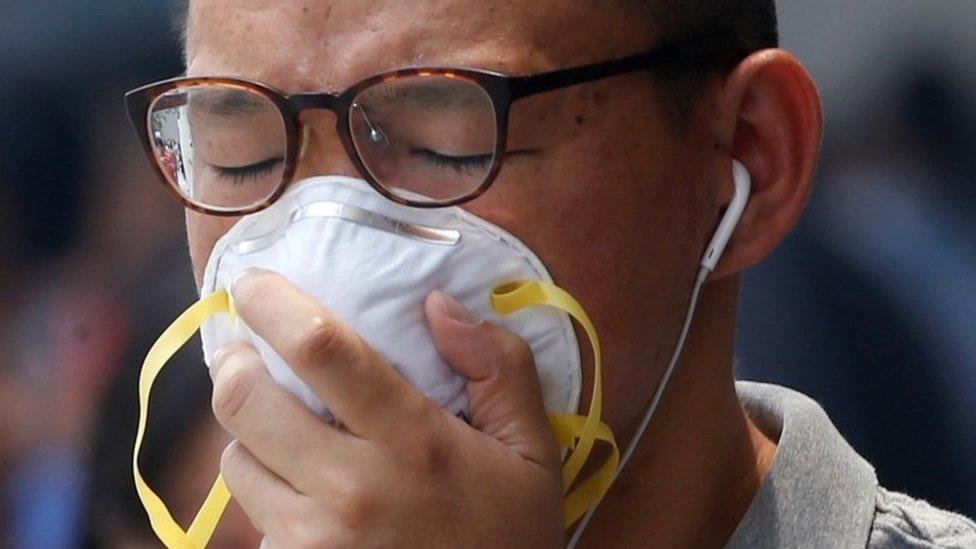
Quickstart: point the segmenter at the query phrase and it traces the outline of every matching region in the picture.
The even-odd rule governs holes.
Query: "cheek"
[[[552,177],[546,184],[546,205],[540,204],[534,209],[532,227],[526,227],[528,244],[542,255],[555,278],[593,311],[592,315],[604,331],[626,340],[648,336],[631,332],[649,320],[665,327],[669,324],[675,296],[683,296],[685,283],[691,281],[700,246],[697,225],[701,219],[695,213],[698,193],[684,182],[695,180],[686,174],[680,160],[681,155],[668,149],[664,136],[657,140],[653,136],[621,135],[614,131],[594,133],[591,139],[580,138],[582,148],[564,150],[547,171]]]
[[[471,206],[479,214],[511,231],[539,255],[559,285],[578,298],[587,309],[598,330],[605,354],[608,420],[617,427],[626,424],[635,411],[620,403],[641,401],[627,398],[627,392],[645,393],[658,377],[678,330],[705,238],[709,186],[705,178],[698,145],[677,141],[655,108],[635,100],[629,103],[614,102],[602,107],[592,99],[561,115],[567,119],[542,155],[508,166],[497,187]],[[592,378],[592,365],[586,357],[584,395]]]
[[[537,155],[508,163],[492,191],[469,206],[474,212],[512,231],[537,253],[563,285],[576,285],[581,292],[591,291],[622,278],[655,276],[689,264],[688,250],[697,253],[701,221],[697,206],[707,204],[708,185],[688,184],[698,180],[694,149],[676,139],[647,94],[632,94],[632,98],[597,88],[562,104],[555,112],[557,120],[533,119],[545,127],[549,144]]]
[[[186,217],[187,237],[192,265],[197,288],[201,288],[203,274],[215,243],[222,236],[235,224],[238,218],[226,218],[206,215],[190,210],[186,210]]]

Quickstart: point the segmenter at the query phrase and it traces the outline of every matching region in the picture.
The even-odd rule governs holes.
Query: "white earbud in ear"
[[[735,189],[735,194],[724,215],[703,257],[701,265],[710,272],[714,270],[722,256],[728,243],[736,228],[747,204],[751,191],[751,177],[746,167],[737,160],[733,160],[733,177]]]

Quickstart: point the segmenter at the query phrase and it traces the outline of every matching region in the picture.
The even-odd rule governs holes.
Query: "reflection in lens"
[[[494,163],[497,133],[493,104],[485,91],[479,86],[467,80],[442,76],[413,76],[384,81],[365,90],[356,97],[350,112],[350,128],[357,151],[365,166],[378,182],[397,196],[420,202],[443,202],[470,195],[485,182]]]
[[[280,185],[284,170],[287,141],[284,123],[275,104],[262,95],[237,86],[211,84],[177,89],[164,94],[153,103],[149,113],[149,129],[157,162],[169,182],[182,195],[194,203],[211,208],[246,208],[260,203],[270,197]]]

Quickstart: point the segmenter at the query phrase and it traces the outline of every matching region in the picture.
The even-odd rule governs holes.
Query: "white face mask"
[[[215,351],[228,343],[244,340],[257,348],[272,377],[325,419],[332,419],[326,407],[267,343],[246,327],[234,313],[227,290],[242,272],[255,267],[276,271],[310,295],[354,330],[414,386],[449,413],[469,416],[465,378],[455,372],[440,357],[427,326],[424,304],[429,293],[437,289],[457,299],[475,314],[520,336],[532,349],[552,432],[558,445],[569,452],[563,465],[564,525],[572,525],[608,488],[620,457],[612,433],[601,421],[602,398],[599,347],[595,330],[582,307],[569,294],[555,286],[541,261],[520,241],[502,229],[459,208],[418,209],[397,204],[376,193],[365,181],[344,177],[314,177],[297,183],[267,209],[244,217],[215,244],[204,273],[201,297],[167,328],[146,355],[140,378],[140,416],[132,462],[136,489],[158,536],[169,546],[205,546],[231,495],[219,476],[190,529],[184,532],[139,473],[138,460],[147,422],[152,384],[172,355],[200,329],[206,362],[210,365]],[[582,386],[579,347],[568,314],[578,321],[590,339],[595,358],[593,388],[586,417],[576,415]],[[610,444],[611,452],[596,473],[576,484],[596,443]]]
[[[581,384],[579,347],[568,315],[552,308],[538,307],[504,318],[493,312],[489,298],[492,287],[516,280],[553,281],[544,266],[531,250],[506,231],[460,208],[417,209],[397,204],[379,195],[364,181],[345,177],[327,176],[302,180],[266,210],[244,217],[214,245],[204,274],[201,296],[228,287],[247,268],[258,267],[275,271],[307,293],[353,328],[415,387],[451,414],[467,414],[466,380],[451,369],[438,354],[426,324],[424,301],[428,294],[437,289],[457,299],[479,317],[502,326],[523,338],[531,346],[539,373],[545,406],[549,413],[575,413],[579,403]],[[242,340],[255,345],[273,378],[322,416],[329,417],[326,408],[271,347],[245,327],[224,315],[211,318],[201,329],[205,360],[209,365],[216,350],[229,342]]]
[[[573,448],[563,465],[564,525],[568,528],[581,519],[569,546],[576,544],[603,495],[634,453],[674,371],[691,324],[699,291],[717,264],[745,208],[752,181],[742,164],[734,162],[735,195],[704,254],[682,329],[669,362],[639,427],[621,457],[610,429],[600,421],[602,402],[600,349],[595,330],[579,303],[553,284],[543,264],[524,244],[502,229],[459,208],[419,209],[402,206],[382,197],[361,180],[343,177],[316,177],[299,182],[266,210],[244,217],[216,243],[206,267],[201,297],[166,329],[148,353],[142,367],[139,386],[139,420],[133,457],[135,487],[158,536],[169,546],[205,546],[231,495],[219,476],[188,532],[179,526],[139,472],[138,459],[147,423],[151,385],[172,355],[200,328],[207,364],[217,348],[232,341],[247,340],[258,349],[273,377],[326,419],[327,409],[267,344],[226,312],[232,312],[226,291],[241,272],[254,266],[276,271],[307,292],[354,329],[418,389],[451,414],[467,413],[465,380],[440,359],[426,326],[424,302],[430,291],[439,290],[458,299],[474,313],[521,336],[532,347],[555,440],[562,448]],[[594,379],[587,417],[576,416],[581,386],[579,347],[567,314],[572,315],[587,332],[594,354]],[[610,457],[587,479],[575,483],[597,441],[611,445]]]

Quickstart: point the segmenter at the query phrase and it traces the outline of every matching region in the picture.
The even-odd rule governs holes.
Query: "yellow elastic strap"
[[[139,381],[139,418],[132,463],[136,490],[141,501],[148,514],[152,528],[158,537],[168,548],[191,549],[202,549],[207,545],[231,496],[221,476],[217,477],[208,495],[187,532],[177,524],[161,499],[148,485],[140,473],[138,459],[145,433],[152,386],[161,370],[172,356],[193,336],[206,319],[216,314],[231,311],[228,295],[225,291],[219,291],[195,303],[175,320],[163,333],[149,351],[143,363]]]
[[[499,314],[506,315],[530,306],[543,305],[553,306],[568,313],[582,325],[590,339],[595,358],[594,388],[588,416],[553,414],[549,419],[556,439],[560,446],[573,450],[563,469],[564,501],[564,521],[566,529],[576,522],[608,489],[619,461],[619,453],[610,429],[600,421],[602,402],[601,367],[599,343],[593,326],[582,307],[568,294],[554,285],[538,282],[519,282],[497,287],[491,294],[492,305]],[[147,484],[140,473],[138,459],[145,433],[152,386],[165,364],[196,332],[209,317],[221,313],[234,314],[233,305],[225,291],[218,291],[194,304],[176,319],[163,333],[149,351],[142,366],[139,383],[139,419],[133,455],[133,473],[137,492],[158,538],[169,548],[200,549],[206,547],[230,498],[230,494],[222,477],[218,476],[189,529],[185,531],[177,524],[161,499]],[[611,444],[612,454],[593,475],[573,488],[577,478],[597,440]]]
[[[577,486],[574,490],[564,497],[564,525],[567,529],[574,524],[595,504],[600,500],[613,481],[614,476],[619,462],[619,453],[612,433],[606,424],[601,423],[595,439],[611,445],[611,455],[594,474]],[[575,415],[550,415],[550,424],[560,446],[572,448],[582,429],[586,417]]]
[[[549,419],[558,443],[573,451],[563,466],[564,514],[564,527],[569,528],[593,505],[599,501],[612,482],[619,460],[619,452],[611,430],[601,421],[602,403],[602,373],[600,344],[594,327],[582,306],[569,294],[555,285],[538,281],[518,281],[496,287],[491,293],[491,302],[495,311],[502,315],[507,315],[528,307],[542,305],[554,307],[567,313],[583,327],[590,341],[594,356],[594,384],[587,416],[552,414]],[[591,477],[576,486],[577,477],[588,459],[596,440],[604,441],[611,446],[611,455]]]

